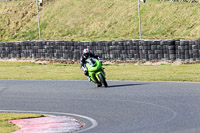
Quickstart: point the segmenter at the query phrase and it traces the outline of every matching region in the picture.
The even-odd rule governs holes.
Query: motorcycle
[[[90,57],[86,60],[86,66],[88,70],[88,73],[92,81],[96,84],[97,84],[97,87],[102,87],[100,86],[104,85],[104,87],[108,87],[108,85],[106,81],[106,77],[105,74],[103,66],[102,68],[102,63],[98,60],[94,58]]]

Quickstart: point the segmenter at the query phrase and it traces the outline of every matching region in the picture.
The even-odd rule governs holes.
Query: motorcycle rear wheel
[[[104,86],[104,87],[108,87],[108,85],[103,75],[101,74],[99,74],[98,77],[99,77],[101,82]]]

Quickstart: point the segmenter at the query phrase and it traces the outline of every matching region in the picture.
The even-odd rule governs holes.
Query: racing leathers
[[[83,70],[85,75],[89,78],[88,69],[87,71],[86,62],[87,58],[90,57],[97,58],[95,59],[100,60],[99,56],[98,56],[93,53],[89,53],[89,55],[87,57],[83,55],[81,56],[80,60],[81,70]]]

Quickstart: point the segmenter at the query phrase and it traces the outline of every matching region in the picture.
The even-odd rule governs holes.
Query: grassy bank
[[[63,0],[49,1],[45,0],[44,6],[40,8],[41,35],[43,40],[73,40],[80,41],[88,40],[86,41],[95,40],[117,40],[138,39],[138,33],[139,29],[138,22],[138,5],[137,1],[127,0],[72,0]],[[142,38],[147,39],[184,39],[193,40],[200,39],[200,24],[199,26],[200,19],[199,15],[200,9],[200,5],[195,3],[175,2],[162,2],[155,0],[150,0],[145,4],[141,4],[141,16]],[[4,2],[0,2],[0,41],[13,41],[36,40],[38,39],[38,30],[36,8],[35,0],[24,0],[22,1]]]
[[[29,114],[24,114],[8,113],[0,113],[0,132],[3,133],[10,133],[15,131],[19,129],[19,127],[12,124],[13,123],[8,122],[8,120],[18,119],[27,118],[41,117],[44,115]]]
[[[123,64],[120,64],[116,65],[104,65],[105,71],[107,75],[107,80],[122,80],[145,81],[183,81],[196,82],[200,82],[200,64],[175,65],[167,64],[163,64],[154,66],[150,65],[143,65]],[[70,65],[68,64],[55,64],[41,65],[32,63],[22,62],[24,63],[18,62],[0,62],[0,79],[4,79],[15,80],[17,79],[22,80],[87,80],[80,68],[79,64]]]

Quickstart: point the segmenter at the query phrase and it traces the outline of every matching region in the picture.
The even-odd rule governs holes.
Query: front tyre
[[[108,85],[103,75],[100,73],[98,76],[100,80],[100,82],[105,86],[103,87],[108,87]]]

